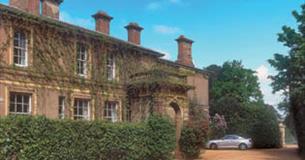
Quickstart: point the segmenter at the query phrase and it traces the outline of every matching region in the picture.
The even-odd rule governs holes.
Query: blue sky
[[[286,24],[292,26],[296,25],[291,13],[292,10],[299,10],[301,5],[305,0],[110,0],[65,0],[61,6],[61,20],[65,21],[91,29],[94,29],[94,21],[90,16],[100,9],[115,17],[111,24],[111,35],[125,40],[127,37],[126,29],[122,28],[130,22],[137,22],[145,28],[142,35],[142,45],[166,53],[166,58],[175,60],[177,56],[177,43],[173,40],[182,34],[195,41],[193,48],[193,56],[195,63],[198,68],[202,68],[212,64],[221,64],[226,61],[235,59],[242,60],[245,66],[258,71],[262,90],[265,96],[266,103],[277,104],[280,100],[280,94],[271,94],[270,80],[266,77],[274,72],[267,62],[267,59],[272,58],[273,53],[286,53],[287,49],[277,42],[277,33],[281,32],[281,27]],[[8,4],[8,0],[0,0],[0,3]]]

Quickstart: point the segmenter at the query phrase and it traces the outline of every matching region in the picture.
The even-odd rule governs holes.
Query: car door
[[[222,141],[221,146],[223,148],[228,148],[232,147],[232,142],[233,144],[232,139],[233,141],[233,136],[228,135],[224,137]]]
[[[231,146],[235,148],[238,147],[239,147],[240,141],[240,137],[236,136],[233,136],[233,138],[231,142]]]

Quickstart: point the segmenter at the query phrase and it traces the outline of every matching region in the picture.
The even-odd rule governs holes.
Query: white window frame
[[[107,69],[107,77],[108,81],[112,81],[115,80],[116,76],[116,66],[115,59],[114,55],[110,54],[109,54],[107,58],[107,63],[106,61]],[[110,72],[111,74],[111,75],[109,74]]]
[[[74,100],[73,115],[73,119],[76,120],[90,120],[90,100],[86,99],[76,98]],[[83,114],[87,112],[87,115]]]
[[[21,67],[27,67],[28,65],[28,43],[27,34],[25,32],[19,31],[18,30],[14,32],[13,45],[13,60],[12,60],[14,65]],[[17,57],[18,61],[19,62],[15,62],[15,57]],[[17,46],[15,45],[15,41],[17,41]],[[22,35],[24,35],[24,39],[22,39]],[[18,54],[16,55],[15,53],[17,50]],[[24,62],[24,63],[21,62],[25,61]],[[16,36],[17,34],[17,38]],[[24,57],[23,55],[24,53]]]
[[[59,106],[58,111],[59,120],[60,119],[64,119],[65,117],[65,107],[66,97],[62,96],[59,96],[58,103],[58,108]]]
[[[105,102],[104,111],[104,120],[106,120],[112,122],[117,122],[118,120],[118,115],[117,110],[118,112],[119,103],[115,101],[107,101]]]
[[[85,77],[89,74],[87,73],[88,71],[88,48],[83,44],[78,44],[77,49],[77,74],[80,76]]]
[[[16,92],[10,92],[9,95],[9,112],[10,114],[19,115],[29,115],[31,114],[32,106],[32,94]],[[26,112],[24,112],[25,104],[24,99],[26,98],[23,96],[28,96],[29,101],[27,105],[28,105],[28,111]],[[17,105],[21,105],[22,108],[22,112],[18,112],[17,109]],[[21,96],[22,98],[21,102],[18,102],[17,97],[17,96]],[[11,96],[15,96],[14,99],[13,103],[15,104],[12,104],[11,97]],[[14,111],[11,111],[11,106],[14,105]]]

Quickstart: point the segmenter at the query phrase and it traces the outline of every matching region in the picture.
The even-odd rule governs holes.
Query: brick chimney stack
[[[193,41],[187,38],[182,35],[176,40],[178,43],[178,58],[176,62],[180,64],[192,67],[194,67],[194,65],[192,59],[192,47]]]
[[[40,13],[40,0],[10,0],[9,3],[10,6],[20,9],[35,15],[39,15]]]
[[[139,45],[141,44],[141,31],[144,29],[141,27],[136,23],[128,23],[130,24],[124,27],[127,29],[128,33],[128,41]]]
[[[60,4],[64,1],[62,0],[41,0],[42,4],[42,15],[48,17],[56,19],[59,19],[60,10],[59,8]]]
[[[98,12],[92,16],[95,20],[96,24],[96,31],[99,32],[109,35],[110,33],[110,23],[113,18],[114,17],[109,16],[106,12],[100,11]]]

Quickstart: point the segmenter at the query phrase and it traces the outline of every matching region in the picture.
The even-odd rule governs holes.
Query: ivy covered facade
[[[63,2],[59,0],[11,0],[9,6],[0,4],[0,115],[4,116],[12,114],[37,115],[44,115],[49,118],[56,119],[81,119],[92,120],[101,119],[116,122],[126,121],[135,122],[146,119],[148,115],[154,112],[169,115],[180,128],[189,118],[189,106],[192,102],[208,111],[208,74],[204,71],[193,67],[191,46],[193,42],[183,36],[178,38],[179,54],[177,63],[163,59],[163,54],[141,46],[141,33],[142,29],[137,23],[131,23],[125,27],[128,32],[128,41],[120,40],[109,35],[111,17],[103,12],[99,12],[93,16],[96,21],[96,31],[89,30],[63,22],[59,21],[59,5]]]

